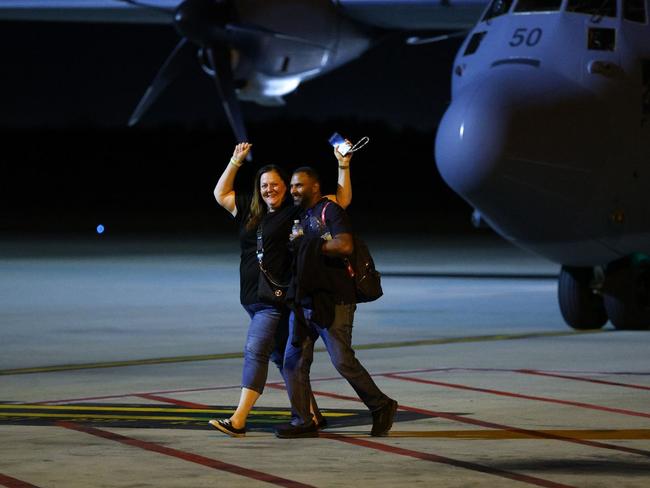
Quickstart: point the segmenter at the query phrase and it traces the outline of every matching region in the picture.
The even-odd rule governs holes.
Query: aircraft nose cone
[[[440,122],[435,143],[435,157],[440,174],[449,186],[472,203],[476,203],[487,193],[508,191],[513,181],[542,190],[541,186],[547,185],[554,193],[572,193],[571,181],[579,177],[583,179],[603,165],[610,117],[595,97],[579,86],[558,76],[542,72],[539,68],[523,69],[493,69],[486,75],[458,93]]]
[[[471,194],[482,187],[494,172],[503,156],[507,144],[508,132],[506,126],[508,122],[504,109],[507,101],[486,92],[484,87],[472,85],[457,96],[445,113],[439,125],[435,145],[435,158],[441,175],[448,185],[462,195]]]

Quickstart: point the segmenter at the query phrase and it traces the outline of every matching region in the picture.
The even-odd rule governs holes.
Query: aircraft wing
[[[47,21],[80,22],[132,23],[171,24],[173,11],[183,0],[140,0],[136,2],[148,7],[137,6],[126,1],[112,0],[0,0],[0,20]]]
[[[442,30],[465,29],[472,27],[476,23],[489,0],[330,0],[347,16],[362,23],[388,29],[415,30]],[[0,20],[51,21],[168,24],[172,22],[171,13],[183,0],[134,0],[147,8],[135,5],[127,0],[0,0]]]
[[[490,0],[333,0],[347,16],[363,23],[389,29],[398,29],[410,31],[419,30],[440,30],[469,29],[475,25]]]

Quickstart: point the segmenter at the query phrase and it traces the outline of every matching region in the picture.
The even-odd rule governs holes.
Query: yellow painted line
[[[448,438],[466,440],[495,440],[524,439],[547,440],[534,435],[528,435],[525,433],[515,432],[504,430],[457,430],[453,431],[390,431],[389,437],[420,438]],[[650,439],[650,429],[598,429],[576,430],[544,430],[536,431],[541,433],[584,440],[645,440]]]
[[[104,407],[100,406],[61,405],[57,406],[43,405],[0,404],[0,415],[12,415],[16,416],[27,415],[19,412],[3,414],[1,410],[45,410],[54,411],[119,412],[152,412],[175,413],[197,413],[226,414],[234,412],[235,408],[229,409],[200,409],[172,408],[150,407],[124,407],[108,406]],[[255,416],[289,415],[291,413],[287,410],[252,410],[251,414]],[[354,413],[330,412],[326,412],[322,415],[329,417],[343,417],[356,415]],[[156,416],[145,417],[148,418],[164,418]],[[42,413],[43,416],[50,415],[49,413]]]
[[[0,417],[9,418],[24,418],[24,417],[49,419],[50,418],[71,418],[79,420],[88,419],[100,419],[113,420],[117,419],[122,420],[150,420],[191,421],[201,421],[199,417],[165,416],[148,416],[126,415],[103,415],[71,413],[48,413],[44,414],[34,413],[24,413],[20,412],[12,413],[4,413],[0,412]]]
[[[244,353],[230,353],[184,356],[103,362],[45,366],[41,367],[21,368],[0,370],[0,375],[11,375],[47,373],[78,370],[138,366],[175,363],[218,360],[242,358]],[[603,333],[613,333],[613,330],[590,330],[586,331],[538,332],[520,334],[504,334],[445,338],[364,344],[353,346],[357,350],[368,350],[437,345],[442,345],[460,343],[483,342],[527,339],[547,337],[556,337]],[[326,348],[316,348],[316,352],[326,352]]]

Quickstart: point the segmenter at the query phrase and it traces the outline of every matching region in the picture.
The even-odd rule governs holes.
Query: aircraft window
[[[513,0],[493,0],[490,6],[483,19],[483,22],[493,18],[507,13],[512,5]]]
[[[588,33],[588,50],[615,51],[616,37],[616,33],[615,29],[605,28],[589,28]]]
[[[482,40],[486,33],[485,31],[481,32],[474,33],[469,42],[463,54],[463,56],[471,55],[477,51],[479,47]]]
[[[599,17],[605,16],[606,17],[616,17],[617,13],[616,6],[616,0],[568,0],[567,11],[568,12],[584,13]]]
[[[556,11],[560,9],[563,0],[519,0],[513,12],[533,12]]]
[[[636,22],[645,23],[646,19],[645,0],[624,0],[623,5],[623,15],[625,19]]]

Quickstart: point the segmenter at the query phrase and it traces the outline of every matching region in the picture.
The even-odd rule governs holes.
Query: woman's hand
[[[248,155],[252,146],[253,145],[247,142],[243,142],[236,145],[232,156],[231,161],[237,166],[241,166],[241,165]]]

